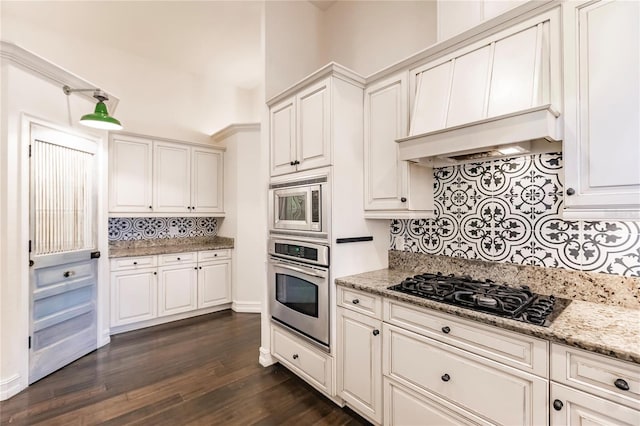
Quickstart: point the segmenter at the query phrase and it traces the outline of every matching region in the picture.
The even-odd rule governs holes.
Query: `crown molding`
[[[0,40],[0,58],[4,62],[6,61],[50,82],[60,86],[60,90],[63,95],[62,88],[65,85],[75,88],[100,88],[108,94],[109,100],[105,102],[109,110],[113,115],[120,99],[107,90],[86,80],[23,48],[13,43]],[[92,102],[96,102],[91,93],[92,92],[76,92],[72,95],[82,97]]]
[[[237,133],[245,131],[259,131],[261,127],[260,123],[238,123],[234,124],[231,124],[220,130],[211,135],[212,141],[219,142]]]

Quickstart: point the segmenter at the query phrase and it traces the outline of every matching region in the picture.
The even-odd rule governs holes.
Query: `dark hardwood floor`
[[[16,396],[0,403],[0,425],[90,425],[95,424],[118,425],[242,425],[246,424],[269,425],[363,425],[368,423],[350,410],[340,408],[279,364],[266,368],[258,365],[258,350],[260,343],[260,315],[225,311],[113,336],[110,344],[78,360],[34,384]]]

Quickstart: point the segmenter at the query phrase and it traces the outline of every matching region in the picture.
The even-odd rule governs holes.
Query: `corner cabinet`
[[[223,149],[171,141],[161,141],[126,135],[115,134],[111,136],[109,151],[109,212],[114,216],[130,215],[134,216],[160,214],[177,215],[212,214],[219,216],[224,215],[223,194],[223,181],[224,153]]]
[[[271,176],[279,175],[331,165],[331,136],[330,132],[331,92],[331,78],[327,78],[302,90],[297,94],[275,104],[270,107],[270,166]]]
[[[563,3],[564,65],[564,91],[565,127],[564,134],[565,202],[564,219],[589,219],[640,220],[640,78],[640,3],[636,1],[601,1],[572,1]]]
[[[365,90],[364,99],[364,170],[365,192],[364,209],[366,218],[390,219],[395,218],[421,218],[433,216],[433,168],[398,159],[398,144],[394,141],[407,135],[408,127],[408,90],[407,73],[403,72],[368,86]]]

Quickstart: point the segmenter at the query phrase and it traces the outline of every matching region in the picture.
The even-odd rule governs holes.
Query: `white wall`
[[[322,26],[323,12],[307,1],[266,1],[265,6],[265,21],[264,30],[266,62],[265,67],[265,84],[266,100],[279,93],[327,63],[326,56],[324,52]]]
[[[323,36],[326,42],[325,51],[326,57],[357,72],[366,77],[427,47],[436,42],[436,1],[420,1],[337,1],[324,13]]]
[[[233,122],[259,121],[259,92],[252,87],[239,87],[229,83],[228,76],[214,73],[214,70],[191,69],[177,64],[175,58],[139,55],[109,42],[110,37],[120,39],[129,37],[133,46],[149,32],[150,28],[110,24],[98,13],[87,18],[87,6],[74,2],[61,2],[52,9],[49,2],[3,2],[1,18],[2,39],[16,44],[102,87],[120,98],[119,110],[114,115],[122,122],[128,132],[196,142],[209,142],[211,134]],[[213,46],[221,40],[181,40],[180,36],[188,22],[177,22],[164,30],[175,34],[175,44],[184,44],[185,50],[192,45],[201,46],[203,51],[199,55],[217,55]],[[42,20],[50,13],[49,20],[65,21],[65,14],[77,13],[76,19],[95,22],[95,33],[102,34],[102,38],[86,36],[86,25],[76,24],[71,20],[66,27],[43,25]],[[144,2],[150,13],[170,13],[172,3]],[[129,10],[137,12],[140,2],[113,2],[111,7],[119,7],[123,15]],[[97,12],[106,6],[100,2]],[[178,51],[179,47],[167,46]],[[211,52],[206,51],[211,44]],[[238,68],[238,74],[244,71]]]
[[[61,92],[61,85],[53,83],[2,59],[0,97],[2,124],[0,135],[0,263],[3,267],[0,271],[0,400],[9,397],[26,386],[28,379],[28,349],[27,345],[29,317],[28,296],[29,281],[28,252],[29,227],[28,178],[28,134],[22,133],[23,113],[68,129],[71,117],[76,118],[93,107],[94,102],[78,96],[68,97]],[[106,135],[79,128],[75,131],[102,137],[97,156],[99,167],[98,175],[101,197],[99,197],[98,236],[99,249],[106,253],[107,243],[106,190]],[[98,319],[98,342],[102,345],[108,341],[108,320],[107,301],[108,287],[108,264],[106,256],[99,260],[98,302],[100,315]]]
[[[218,233],[223,236],[231,236],[235,237],[232,265],[232,275],[234,284],[232,297],[233,301],[232,308],[239,312],[261,312],[263,290],[266,289],[266,275],[265,271],[267,230],[266,212],[267,208],[267,192],[266,161],[260,146],[260,124],[231,125],[212,137],[226,147],[224,180],[225,186],[225,217],[221,222]]]

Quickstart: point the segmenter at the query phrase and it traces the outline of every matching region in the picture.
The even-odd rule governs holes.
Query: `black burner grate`
[[[550,317],[554,310],[556,300],[554,296],[546,296],[535,294],[527,286],[513,287],[497,284],[489,280],[481,281],[472,279],[469,277],[426,273],[407,278],[400,284],[389,287],[389,289],[419,297],[429,299],[509,318],[528,323],[544,326],[550,325]]]

